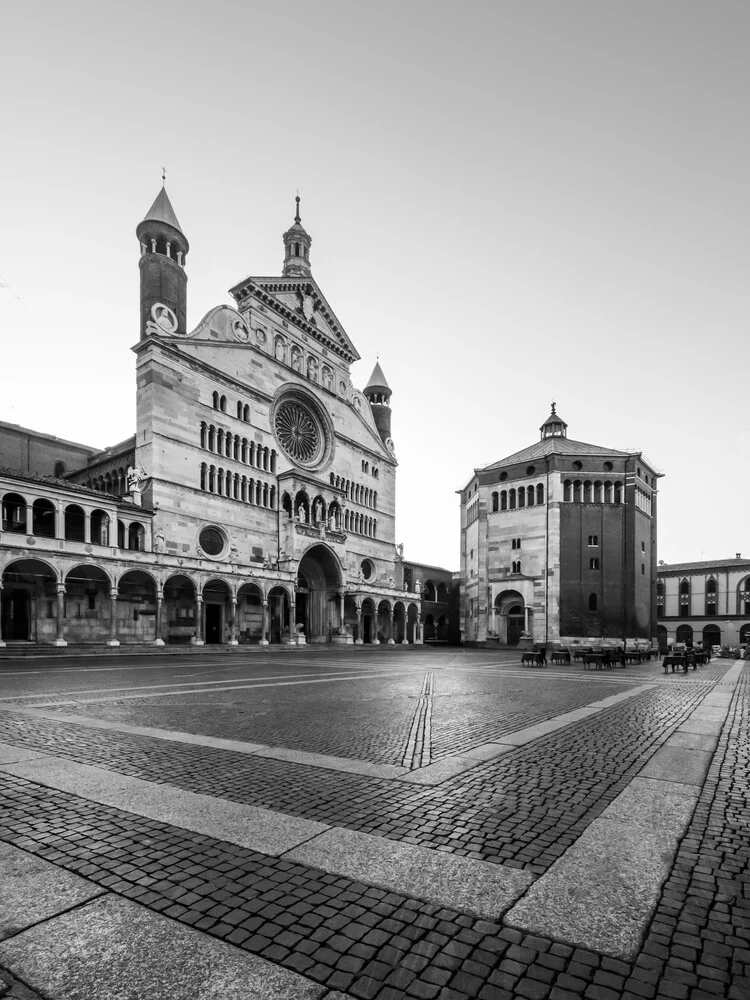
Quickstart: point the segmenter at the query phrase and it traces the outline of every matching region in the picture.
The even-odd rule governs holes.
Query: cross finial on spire
[[[551,405],[551,410],[553,415],[556,414],[556,402],[553,401]]]
[[[300,197],[297,189],[296,202],[296,214],[294,219],[295,223],[301,223],[300,212]]]
[[[163,186],[165,186],[166,172],[166,167],[162,167],[162,180]]]

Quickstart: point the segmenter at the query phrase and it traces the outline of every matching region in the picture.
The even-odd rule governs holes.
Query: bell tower
[[[187,276],[185,270],[185,259],[189,249],[189,242],[180,227],[164,185],[135,232],[140,243],[140,335],[142,340],[151,334],[155,323],[160,333],[185,335],[186,331],[186,296]]]
[[[293,225],[282,235],[285,249],[285,256],[282,271],[282,276],[299,277],[306,277],[311,275],[311,269],[309,255],[312,239],[301,224],[300,211],[300,196],[296,195],[296,212]]]
[[[392,392],[388,384],[378,360],[376,363],[367,385],[362,392],[369,402],[376,426],[383,441],[387,442],[391,437],[391,418],[390,399]]]

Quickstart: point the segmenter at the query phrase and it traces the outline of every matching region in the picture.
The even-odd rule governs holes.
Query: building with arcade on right
[[[732,558],[718,560],[658,565],[656,596],[658,623],[657,631],[661,647],[676,642],[695,643],[702,642],[704,647],[720,645],[734,647],[750,643],[750,559],[743,558],[739,552]]]

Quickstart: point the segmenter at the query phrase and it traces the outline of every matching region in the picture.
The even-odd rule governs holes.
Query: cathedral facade
[[[188,326],[186,261],[190,246],[163,187],[136,232],[140,249],[140,337],[136,347],[137,426],[133,437],[104,452],[65,442],[64,459],[53,470],[0,460],[3,512],[0,548],[2,641],[196,643],[421,643],[420,592],[404,587],[403,560],[395,544],[395,488],[397,465],[391,431],[391,391],[378,362],[363,392],[353,386],[349,369],[359,354],[311,273],[311,241],[298,213],[285,235],[281,276],[250,276],[229,290],[235,304],[215,306],[193,329]],[[38,434],[48,442],[43,454],[54,453],[54,438]]]
[[[463,642],[515,646],[523,639],[550,646],[648,640],[656,638],[656,571],[657,483],[660,475],[640,453],[624,452],[567,438],[567,426],[552,405],[552,412],[540,428],[541,440],[488,466],[477,470],[461,492],[461,625]]]

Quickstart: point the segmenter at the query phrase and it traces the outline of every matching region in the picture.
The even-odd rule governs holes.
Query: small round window
[[[499,482],[503,482],[507,480],[508,476],[507,472],[501,472],[499,476]]]
[[[573,465],[573,469],[579,472],[582,468],[582,463],[577,460],[572,463]]]
[[[361,564],[361,570],[362,576],[364,580],[369,580],[373,577],[374,573],[374,568],[372,563],[368,560],[363,560]]]
[[[607,462],[604,462],[603,467],[605,471],[609,472],[613,470],[613,463],[609,461],[605,461]]]
[[[206,527],[200,532],[199,542],[200,546],[207,555],[212,556],[217,556],[221,554],[225,546],[225,538],[222,532],[218,528],[212,527]]]
[[[533,465],[529,465],[526,469],[526,475],[530,476],[534,475],[535,471],[535,466]]]

